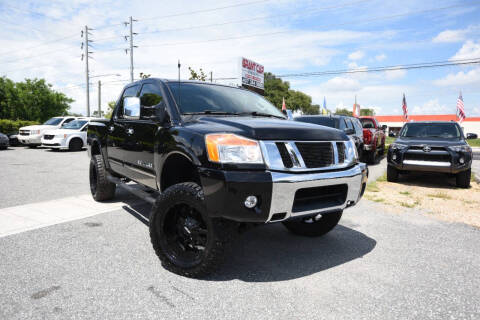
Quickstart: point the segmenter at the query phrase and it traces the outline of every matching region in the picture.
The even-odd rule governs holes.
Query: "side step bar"
[[[140,198],[149,203],[153,205],[155,203],[156,199],[149,193],[145,191],[136,188],[132,186],[127,184],[120,179],[112,176],[108,174],[107,178],[110,182],[114,183],[118,186]]]

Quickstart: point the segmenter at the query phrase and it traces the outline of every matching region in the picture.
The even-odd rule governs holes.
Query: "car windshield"
[[[74,120],[62,126],[62,129],[79,129],[83,127],[88,121],[86,120]]]
[[[336,128],[335,122],[335,118],[327,117],[300,117],[295,119],[297,121],[311,123],[325,126],[333,128]]]
[[[215,85],[201,84],[194,83],[170,82],[169,86],[178,105],[181,113],[185,115],[192,114],[225,114],[266,116],[284,118],[285,117],[275,106],[259,95],[249,91],[231,87]]]
[[[360,120],[362,124],[363,129],[364,128],[375,128],[375,125],[373,120],[369,119],[362,119]]]
[[[452,123],[409,123],[404,126],[400,135],[401,137],[424,138],[438,138],[457,139],[461,139],[461,134],[456,124]]]
[[[43,125],[57,125],[61,122],[63,118],[52,118],[43,123]]]

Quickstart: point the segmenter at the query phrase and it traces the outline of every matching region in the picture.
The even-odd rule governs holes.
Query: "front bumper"
[[[41,145],[41,141],[42,135],[38,134],[40,135],[32,135],[24,136],[20,135],[19,134],[18,139],[22,144],[29,145]]]
[[[41,142],[42,146],[48,147],[51,148],[68,148],[68,146],[66,144],[66,140],[65,138],[61,138],[45,139],[42,136]]]
[[[261,223],[281,221],[293,218],[335,211],[342,210],[357,203],[362,196],[367,182],[368,170],[365,164],[359,163],[352,167],[336,171],[324,172],[293,173],[264,171],[228,171],[200,168],[200,177],[204,192],[207,209],[211,217],[221,217],[241,222],[254,222]],[[256,207],[249,209],[244,205],[245,198],[251,195],[256,196],[259,200]]]

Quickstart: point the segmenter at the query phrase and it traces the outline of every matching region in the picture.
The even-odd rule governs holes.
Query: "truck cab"
[[[227,238],[242,227],[268,223],[282,222],[292,233],[307,236],[321,236],[336,226],[345,208],[355,205],[363,195],[367,179],[367,167],[358,161],[354,142],[339,130],[288,120],[278,109],[258,94],[239,88],[202,82],[165,80],[151,78],[126,85],[109,120],[91,122],[88,127],[87,141],[90,158],[90,185],[93,197],[98,201],[114,198],[116,186],[131,190],[153,204],[150,216],[150,234],[155,251],[166,268],[176,273],[197,278],[210,272],[218,263],[217,259]],[[126,181],[134,181],[150,191],[142,195],[129,187]]]

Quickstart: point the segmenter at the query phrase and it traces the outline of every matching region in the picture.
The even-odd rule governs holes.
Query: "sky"
[[[20,1],[0,0],[0,75],[18,81],[28,78],[44,78],[57,90],[74,99],[71,112],[86,114],[85,63],[81,58],[82,31],[86,24],[91,29],[90,90],[91,110],[98,110],[97,80],[102,80],[102,110],[106,110],[107,102],[116,100],[130,76],[130,57],[124,50],[129,47],[124,37],[130,29],[124,23],[131,16],[136,20],[133,24],[134,38],[134,74],[137,79],[140,72],[161,78],[178,78],[177,60],[181,62],[181,79],[189,78],[188,66],[213,74],[213,79],[240,77],[239,58],[245,57],[264,65],[265,71],[280,75],[336,70],[369,69],[376,67],[464,59],[480,58],[480,1],[425,0],[417,1],[338,0],[334,1],[282,0],[272,1],[244,0],[214,1],[208,0],[190,1],[78,0]],[[402,114],[402,97],[405,93],[410,114],[443,114],[456,112],[456,101],[461,90],[467,116],[480,116],[480,64],[438,68],[399,70],[376,73],[363,73],[308,77],[285,77],[293,89],[303,91],[312,97],[314,103],[322,105],[325,96],[328,109],[351,108],[356,97],[362,108],[372,108],[380,115]],[[221,83],[232,83],[232,80],[215,80]]]

